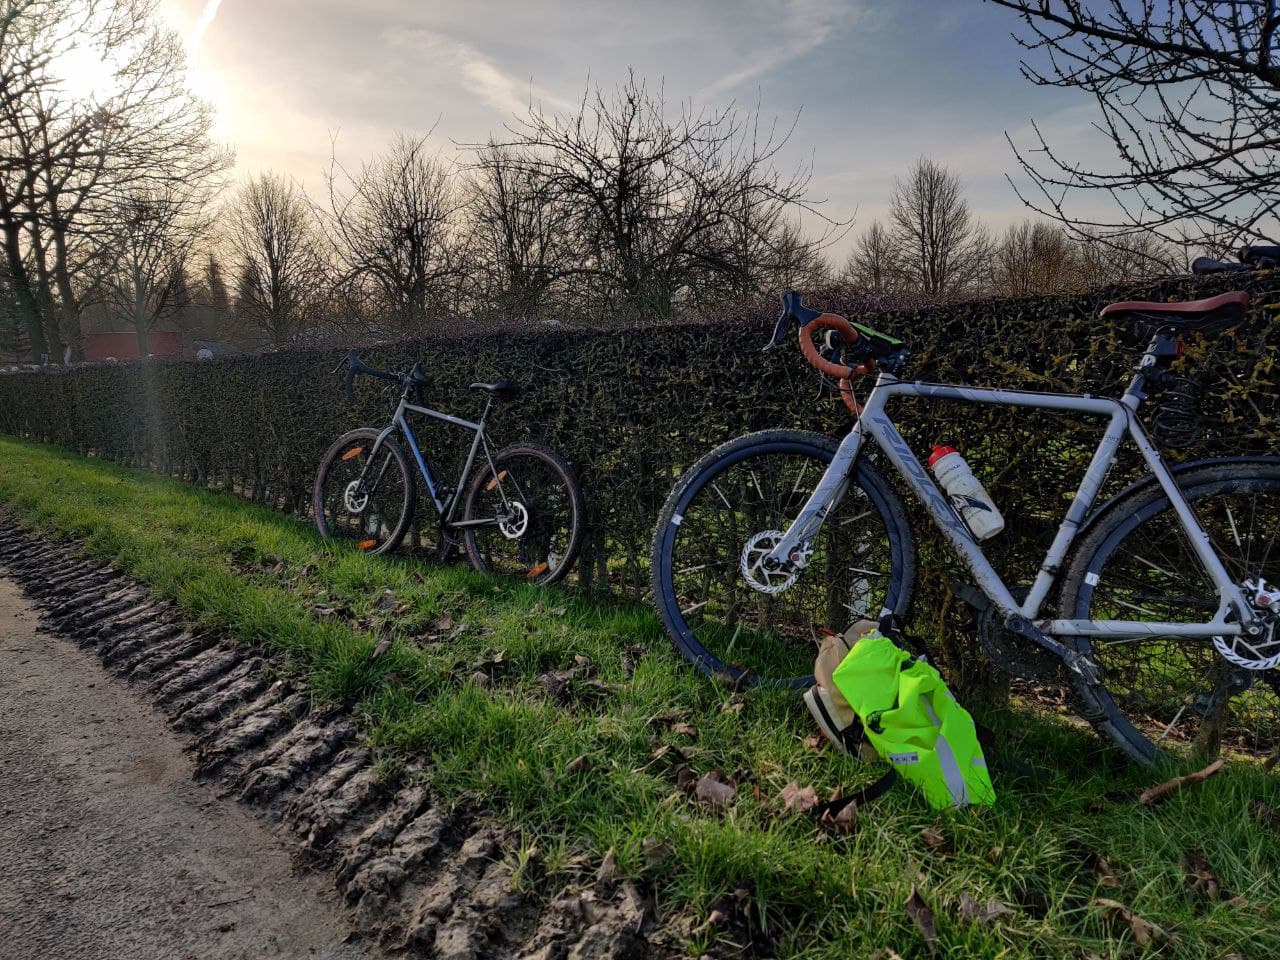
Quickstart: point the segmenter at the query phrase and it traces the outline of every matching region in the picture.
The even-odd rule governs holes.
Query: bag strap
[[[898,776],[896,771],[890,768],[886,773],[872,783],[849,794],[845,794],[835,799],[820,804],[813,809],[814,816],[819,819],[828,814],[833,817],[851,804],[864,804],[883,796],[895,782]]]

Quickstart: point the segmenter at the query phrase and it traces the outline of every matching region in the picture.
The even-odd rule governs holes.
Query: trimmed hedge
[[[645,591],[651,526],[677,475],[712,446],[745,431],[785,425],[842,434],[849,418],[831,392],[822,390],[794,346],[761,354],[776,308],[762,303],[732,320],[617,330],[555,330],[429,338],[369,348],[361,353],[372,366],[402,370],[419,359],[433,376],[426,402],[461,414],[478,413],[483,398],[466,390],[470,382],[507,374],[521,383],[521,397],[497,411],[492,430],[498,443],[533,437],[553,445],[575,465],[587,494],[592,525],[578,571],[582,583],[637,596]],[[161,361],[0,376],[0,430],[229,490],[291,511],[306,511],[316,461],[334,436],[358,424],[385,423],[394,402],[392,387],[361,379],[355,409],[348,408],[333,370],[340,350],[303,350],[207,362]],[[1175,456],[1187,458],[1234,452],[1277,452],[1275,425],[1280,418],[1280,372],[1276,368],[1275,281],[1268,273],[1033,299],[973,302],[879,315],[866,313],[865,301],[815,297],[814,304],[843,312],[902,337],[916,351],[906,375],[922,379],[1047,390],[1118,394],[1146,340],[1096,318],[1099,307],[1115,299],[1180,299],[1244,287],[1255,295],[1247,323],[1212,339],[1191,343],[1184,364],[1204,386],[1201,437]],[[912,400],[894,410],[904,434],[919,454],[938,441],[960,446],[1012,524],[988,549],[1011,582],[1033,574],[1102,427],[1097,419]],[[942,559],[918,524],[925,567],[916,628],[946,635],[953,608]],[[460,465],[462,436],[423,422],[423,449],[446,474]],[[1123,459],[1109,485],[1115,487],[1134,466]]]

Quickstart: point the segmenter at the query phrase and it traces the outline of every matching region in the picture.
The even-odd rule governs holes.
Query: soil
[[[0,837],[0,953],[8,960],[163,958],[364,958],[374,955],[362,944],[342,942],[348,931],[337,897],[318,877],[296,874],[280,841],[246,809],[193,781],[193,764],[182,752],[180,743],[126,685],[104,674],[94,656],[41,631],[37,614],[13,582],[0,579],[0,811],[4,824]]]
[[[350,717],[333,705],[314,707],[303,683],[272,668],[270,654],[219,631],[194,627],[139,582],[83,556],[77,544],[34,537],[0,515],[0,816],[0,960],[39,958],[169,958],[371,957],[377,948],[443,960],[624,960],[673,955],[646,893],[585,863],[580,873],[537,884],[537,892],[514,882],[512,829],[438,798],[415,780],[386,782]]]

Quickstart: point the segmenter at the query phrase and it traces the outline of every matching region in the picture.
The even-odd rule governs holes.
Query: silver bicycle
[[[1141,762],[1155,759],[1158,742],[1193,742],[1204,750],[1270,748],[1280,732],[1280,475],[1280,457],[1226,457],[1169,466],[1137,416],[1141,403],[1169,372],[1186,332],[1208,333],[1240,322],[1249,301],[1243,292],[1185,303],[1124,302],[1104,308],[1106,318],[1151,325],[1150,342],[1124,394],[1116,399],[906,381],[900,378],[908,353],[900,340],[838,316],[809,310],[795,293],[786,295],[770,348],[798,327],[801,348],[811,365],[835,381],[857,421],[841,442],[803,431],[769,430],[735,439],[710,452],[681,477],[659,519],[652,547],[653,590],[659,613],[676,647],[702,670],[749,682],[772,681],[806,687],[819,627],[838,628],[858,618],[903,622],[910,605],[916,565],[915,540],[902,503],[864,449],[876,445],[973,576],[962,595],[978,609],[982,647],[994,662],[1017,677],[1069,680],[1080,714]],[[1023,585],[1011,585],[997,572],[957,508],[911,450],[887,412],[892,400],[905,397],[1078,413],[1105,419],[1106,428],[1039,568]],[[1126,438],[1135,445],[1148,471],[1144,478],[1094,510],[1109,469]],[[863,406],[852,397],[851,378],[875,371],[876,380]]]

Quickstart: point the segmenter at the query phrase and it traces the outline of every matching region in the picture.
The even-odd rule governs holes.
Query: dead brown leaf
[[[709,805],[719,807],[727,806],[734,798],[736,794],[736,787],[720,774],[715,772],[704,775],[698,779],[694,788],[694,795],[700,801]]]
[[[912,892],[904,904],[904,909],[917,928],[930,952],[936,952],[938,937],[933,910],[925,901],[917,889],[913,887]]]
[[[390,649],[392,642],[390,638],[384,638],[377,643],[374,648],[371,655],[371,660],[375,660],[379,658]]]
[[[939,827],[925,827],[921,832],[921,837],[928,846],[937,853],[949,852],[951,848],[951,841]]]
[[[661,840],[651,837],[642,838],[642,849],[648,866],[652,867],[660,864],[670,858],[674,851],[673,846],[669,840]]]
[[[1153,942],[1169,938],[1169,933],[1157,925],[1139,916],[1119,902],[1106,898],[1098,898],[1093,901],[1095,906],[1100,908],[1108,916],[1121,921],[1129,927],[1137,946],[1143,947]]]
[[[960,897],[958,909],[961,919],[968,923],[989,924],[1002,917],[1013,915],[1013,909],[997,900],[989,900],[984,904],[977,901],[967,892],[963,892]]]
[[[606,853],[601,863],[597,873],[597,881],[602,882],[607,882],[611,881],[615,878],[617,873],[615,850],[611,847]]]
[[[852,832],[856,825],[857,817],[857,802],[851,802],[838,809],[834,814],[829,810],[824,811],[818,821],[819,827],[829,832],[837,834],[847,834]]]
[[[717,909],[713,909],[704,922],[690,931],[691,936],[700,936],[708,932],[714,928],[724,923],[726,916],[723,912]]]
[[[697,728],[691,723],[674,723],[670,728],[672,734],[692,736],[696,738],[698,734]]]
[[[997,863],[1002,857],[1004,850],[1003,845],[996,845],[989,849],[984,858],[988,863],[993,864]]]
[[[818,796],[812,787],[800,787],[796,781],[791,781],[780,791],[779,798],[784,802],[784,811],[803,813],[810,811],[818,805]]]
[[[826,742],[825,738],[820,734],[815,733],[804,738],[802,742],[803,746],[807,749],[815,751],[820,751],[824,746]]]
[[[1140,795],[1138,802],[1145,805],[1155,804],[1165,799],[1170,795],[1179,791],[1184,787],[1205,781],[1220,772],[1225,767],[1225,760],[1219,758],[1200,771],[1174,778],[1164,783],[1149,788]]]
[[[1106,858],[1099,854],[1091,854],[1092,867],[1097,879],[1097,883],[1099,887],[1110,889],[1120,888],[1120,878],[1113,867]]]
[[[478,686],[484,687],[489,685],[491,677],[482,671],[474,671],[470,678],[472,682]]]
[[[589,755],[584,754],[570,761],[565,768],[565,773],[569,775],[575,775],[590,769],[592,761]]]
[[[1189,892],[1207,897],[1215,900],[1221,893],[1221,885],[1203,856],[1197,851],[1191,850],[1183,857],[1184,881]]]

